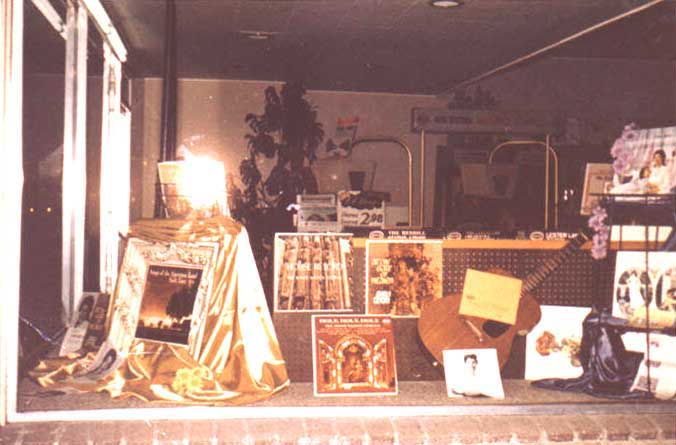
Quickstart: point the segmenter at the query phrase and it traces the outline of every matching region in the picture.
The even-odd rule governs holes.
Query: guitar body
[[[419,335],[424,345],[439,362],[443,365],[443,356],[442,351],[446,349],[463,349],[492,348],[496,349],[499,364],[502,369],[510,354],[514,335],[527,333],[539,322],[541,315],[540,305],[529,293],[523,293],[520,298],[516,322],[513,326],[480,318],[460,315],[459,310],[461,299],[461,294],[456,294],[439,299],[431,301],[424,305],[418,323]]]

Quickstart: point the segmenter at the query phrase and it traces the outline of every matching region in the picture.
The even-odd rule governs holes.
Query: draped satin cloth
[[[583,368],[583,373],[579,378],[563,379],[545,379],[532,382],[534,386],[541,388],[572,392],[582,392],[593,396],[624,399],[643,398],[647,397],[645,393],[637,391],[631,392],[630,389],[644,354],[627,351],[624,346],[621,336],[622,330],[605,322],[609,315],[606,311],[600,311],[593,309],[583,322],[583,334],[581,344],[580,358]]]
[[[157,342],[134,339],[126,357],[114,373],[96,382],[85,382],[72,377],[84,369],[87,358],[64,358],[44,360],[32,371],[32,375],[42,387],[53,389],[72,389],[82,391],[105,391],[115,398],[137,397],[147,401],[165,401],[192,404],[229,405],[249,403],[269,397],[289,385],[286,367],[280,350],[250,246],[246,229],[226,216],[207,219],[177,220],[160,219],[139,221],[130,228],[130,236],[153,242],[211,242],[219,244],[210,292],[207,298],[206,316],[194,329],[198,329],[197,341],[187,347]],[[118,296],[114,293],[112,305]]]

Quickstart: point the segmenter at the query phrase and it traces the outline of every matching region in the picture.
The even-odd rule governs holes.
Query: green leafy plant
[[[272,240],[275,232],[292,230],[292,214],[288,207],[296,201],[296,195],[303,193],[317,193],[317,184],[310,167],[316,156],[316,152],[324,137],[323,125],[317,121],[317,109],[305,98],[306,88],[299,82],[290,82],[283,85],[279,92],[272,86],[266,88],[263,114],[249,113],[244,117],[250,131],[246,136],[248,147],[248,157],[241,162],[239,171],[244,190],[229,186],[230,206],[233,217],[244,223],[251,236],[252,246],[266,291],[270,289]],[[261,157],[276,160],[267,178],[263,178],[258,162]]]

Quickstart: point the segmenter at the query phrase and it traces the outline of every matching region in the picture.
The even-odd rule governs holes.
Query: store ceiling
[[[427,0],[176,0],[177,24],[177,71],[179,77],[263,80],[284,80],[301,79],[312,89],[397,92],[435,94],[443,93],[458,84],[611,18],[652,2],[648,0],[465,0],[463,6],[445,10],[432,7]],[[665,1],[548,53],[555,56],[676,60],[676,1]],[[101,0],[130,51],[128,68],[133,77],[158,77],[162,76],[165,9],[165,0]],[[268,40],[248,38],[244,33],[259,33],[271,36]]]

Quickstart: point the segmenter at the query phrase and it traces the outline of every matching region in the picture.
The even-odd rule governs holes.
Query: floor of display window
[[[366,396],[314,397],[312,383],[293,383],[287,388],[269,399],[246,405],[247,408],[277,408],[292,416],[294,408],[304,409],[313,408],[313,414],[321,417],[323,408],[330,408],[331,416],[348,416],[359,415],[352,408],[378,407],[382,415],[384,409],[389,409],[388,415],[406,415],[413,408],[418,412],[428,415],[503,414],[527,414],[531,413],[546,414],[589,413],[676,412],[676,403],[656,400],[630,401],[593,397],[582,393],[553,391],[536,388],[523,380],[503,380],[505,399],[494,399],[483,397],[447,398],[444,381],[399,382],[399,394],[395,396]],[[24,413],[40,411],[89,410],[131,408],[158,408],[187,407],[179,404],[160,402],[146,402],[135,398],[113,399],[106,393],[89,393],[67,394],[45,390],[31,380],[24,379],[18,387],[17,412]],[[232,413],[237,417],[255,416],[256,410],[236,408]],[[275,410],[262,409],[267,414]]]
[[[660,401],[624,401],[596,398],[578,393],[569,393],[539,389],[522,380],[504,380],[505,400],[483,398],[451,399],[446,397],[444,381],[399,382],[399,396],[361,397],[314,397],[311,383],[292,383],[290,387],[270,399],[239,407],[185,407],[178,409],[168,403],[149,403],[136,399],[111,399],[107,394],[95,393],[56,395],[25,379],[19,386],[17,417],[0,431],[0,443],[28,444],[47,443],[61,445],[77,443],[182,444],[302,445],[327,444],[397,445],[408,444],[535,444],[584,445],[639,443],[645,445],[676,445],[676,403]]]

